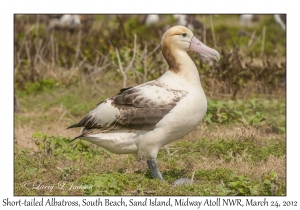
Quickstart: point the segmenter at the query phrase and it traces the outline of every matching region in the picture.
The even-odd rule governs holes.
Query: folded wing
[[[99,132],[105,132],[117,129],[122,129],[147,130],[145,131],[153,130],[158,122],[175,107],[177,103],[187,94],[185,91],[169,89],[157,81],[153,81],[134,87],[121,89],[118,95],[107,99],[99,103],[96,108],[89,112],[80,122],[69,127],[69,128],[80,127],[84,127],[82,134],[76,138],[87,135],[90,133]]]

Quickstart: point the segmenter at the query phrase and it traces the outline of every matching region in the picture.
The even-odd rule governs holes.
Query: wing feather
[[[115,96],[107,99],[99,103],[96,108],[89,113],[79,122],[69,127],[69,128],[80,127],[84,127],[83,134],[75,138],[77,138],[86,135],[97,130],[97,132],[105,132],[109,130],[122,129],[149,130],[153,130],[158,122],[172,109],[173,109],[180,100],[188,94],[185,91],[168,89],[167,87],[157,81],[152,81],[135,87],[125,88],[121,89],[119,93]]]

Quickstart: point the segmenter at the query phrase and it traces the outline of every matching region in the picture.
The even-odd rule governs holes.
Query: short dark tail
[[[70,143],[77,139],[76,136],[75,138],[70,140],[69,143]]]
[[[83,136],[84,135],[81,135],[77,136],[69,141],[69,143],[73,142],[75,140]]]
[[[79,127],[81,127],[83,126],[78,123],[72,125],[68,127],[67,128],[67,129]]]
[[[79,127],[81,127],[83,126],[79,124],[81,123],[77,123],[72,125],[68,127],[67,128],[67,129]],[[80,136],[77,136],[69,141],[69,143],[70,143],[77,139],[81,137],[83,135],[78,135]]]

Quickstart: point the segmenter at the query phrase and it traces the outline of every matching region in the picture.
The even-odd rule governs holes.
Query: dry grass
[[[265,160],[257,162],[245,161],[247,154],[247,149],[241,154],[232,155],[233,151],[230,151],[229,156],[231,156],[231,160],[229,161],[215,156],[211,157],[199,154],[199,156],[191,158],[188,158],[188,163],[192,165],[193,170],[210,170],[222,167],[244,174],[254,179],[257,179],[272,171],[276,172],[281,179],[285,180],[286,174],[286,156],[275,157],[271,155]],[[241,141],[249,141],[259,147],[263,147],[268,144],[266,141],[282,142],[283,144],[286,140],[285,135],[280,134],[270,133],[267,127],[265,128],[259,129],[249,126],[248,127],[237,125],[223,126],[217,125],[209,126],[205,124],[201,124],[196,130],[192,132],[182,139],[177,141],[187,141],[195,144],[199,138],[205,138],[211,143],[220,141],[222,139],[231,139],[238,142]],[[185,168],[187,163],[185,159],[184,161],[179,161],[178,164]],[[171,148],[177,143],[174,143],[168,146]]]

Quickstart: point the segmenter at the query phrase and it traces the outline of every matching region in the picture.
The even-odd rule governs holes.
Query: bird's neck
[[[200,85],[200,79],[198,71],[195,64],[185,50],[177,50],[176,48],[172,50],[167,49],[162,51],[165,58],[169,66],[169,71],[185,79],[189,82],[194,83],[199,83]]]

